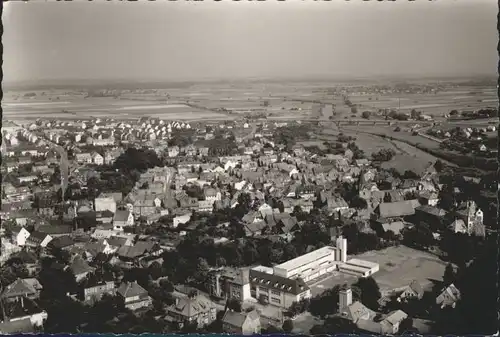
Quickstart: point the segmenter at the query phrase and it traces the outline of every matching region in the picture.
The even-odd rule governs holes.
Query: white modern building
[[[347,240],[341,236],[336,239],[336,247],[330,246],[326,246],[293,259],[279,265],[274,266],[273,271],[275,275],[287,278],[300,278],[307,282],[327,273],[334,271],[339,271],[360,277],[367,277],[375,273],[379,270],[379,264],[357,259],[353,259],[347,260]]]

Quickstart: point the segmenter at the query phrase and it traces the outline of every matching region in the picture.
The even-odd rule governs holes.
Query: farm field
[[[349,98],[353,104],[360,104],[359,110],[367,109],[375,110],[388,108],[399,109],[408,112],[414,109],[433,116],[442,116],[454,109],[460,110],[475,109],[496,106],[498,102],[497,92],[495,88],[474,88],[460,87],[460,90],[452,89],[434,94],[399,94],[351,96]]]
[[[213,119],[233,118],[225,114],[209,111],[209,109],[225,108],[234,112],[234,119],[251,110],[264,111],[271,114],[270,119],[289,119],[309,117],[313,103],[300,100],[318,101],[336,104],[336,119],[350,118],[352,114],[350,107],[346,106],[341,96],[327,94],[325,89],[343,85],[349,87],[348,83],[330,83],[298,82],[266,83],[249,82],[245,83],[201,83],[181,86],[170,85],[168,89],[152,89],[110,90],[117,97],[86,97],[85,91],[50,89],[45,90],[5,92],[2,106],[6,117],[31,118],[46,116],[64,118],[63,110],[69,111],[72,118],[83,118],[93,116],[110,116],[126,118],[134,118],[147,115],[165,118],[192,120],[208,118]],[[434,94],[420,94],[348,95],[353,104],[359,105],[357,116],[364,110],[377,110],[383,108],[398,108],[401,104],[401,110],[408,111],[416,109],[426,114],[440,117],[454,108],[460,110],[496,106],[498,101],[495,88],[460,87]],[[187,102],[203,108],[199,109],[186,107]]]
[[[69,117],[78,118],[102,117],[129,118],[138,118],[144,115],[149,115],[166,119],[173,119],[192,120],[209,118],[210,119],[228,118],[228,115],[192,108],[180,102],[169,103],[154,101],[142,101],[126,100],[110,98],[75,98],[71,100],[66,99],[54,102],[43,100],[26,100],[19,102],[14,102],[10,101],[2,102],[4,117],[10,119],[22,118],[29,119],[35,119],[42,116],[46,117],[59,118]],[[70,113],[63,112],[64,109]]]

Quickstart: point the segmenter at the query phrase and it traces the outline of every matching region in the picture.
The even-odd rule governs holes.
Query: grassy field
[[[395,146],[389,140],[376,136],[364,133],[358,132],[352,128],[347,129],[342,127],[340,131],[348,136],[352,136],[356,138],[355,142],[360,149],[364,151],[367,156],[370,157],[372,153],[378,152],[383,149],[393,149],[396,153],[401,154],[405,154]]]
[[[379,285],[382,291],[385,291],[406,286],[413,280],[419,281],[423,287],[431,284],[431,280],[441,281],[443,276],[446,263],[442,261],[437,257],[431,254],[406,247],[407,246],[400,246],[398,247],[390,247],[383,250],[369,252],[356,256],[357,258],[373,262],[379,263],[380,267],[380,271],[374,274],[374,278]]]
[[[439,148],[439,143],[432,140],[428,138],[417,135],[413,135],[411,132],[402,130],[398,132],[394,131],[397,126],[388,126],[378,125],[374,126],[366,125],[360,125],[358,126],[350,126],[342,127],[348,130],[366,132],[383,135],[391,137],[395,140],[399,140],[406,141],[413,143],[418,143],[425,147],[432,148]]]

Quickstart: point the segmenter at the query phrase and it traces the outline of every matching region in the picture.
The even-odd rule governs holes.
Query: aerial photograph
[[[490,335],[498,331],[498,168],[498,3],[493,0],[390,1],[154,1],[125,2],[117,1],[86,2],[24,1],[3,3],[3,28],[1,174],[0,334],[40,333],[110,334],[253,334]]]

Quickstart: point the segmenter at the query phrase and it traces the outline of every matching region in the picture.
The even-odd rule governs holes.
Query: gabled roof
[[[301,279],[291,279],[263,272],[257,270],[251,269],[249,273],[250,282],[253,284],[257,284],[260,286],[269,288],[277,290],[296,295],[300,294],[310,289],[308,285]]]
[[[251,318],[253,317],[248,317],[250,313],[246,314],[238,312],[235,312],[231,310],[227,310],[224,315],[222,321],[223,323],[240,328],[242,328],[242,327],[245,322],[247,318],[247,317]]]
[[[423,296],[424,292],[424,290],[421,285],[417,280],[413,280],[409,285],[409,288],[416,293],[419,297]]]
[[[62,236],[54,239],[49,243],[50,246],[56,248],[62,248],[74,245],[75,242],[74,241],[70,236]]]
[[[197,296],[192,297],[186,296],[179,299],[178,302],[170,307],[169,310],[185,317],[193,317],[203,313],[209,312],[210,310],[215,308],[215,304],[205,296],[200,294],[195,295]]]
[[[69,267],[72,271],[74,275],[84,274],[85,273],[92,272],[94,269],[88,265],[86,261],[82,258],[82,257],[78,256],[73,259],[73,260],[69,266]]]
[[[121,221],[125,222],[128,220],[130,213],[128,210],[117,210],[114,216],[114,221]]]
[[[387,324],[387,323],[393,326],[398,324],[402,321],[408,317],[408,315],[404,312],[401,310],[396,310],[387,316],[383,321],[384,322]]]
[[[410,201],[399,201],[401,202],[383,203],[378,206],[376,210],[382,219],[383,218],[400,217],[410,215],[414,215],[415,211]]]
[[[422,212],[438,217],[444,217],[447,213],[446,211],[437,207],[432,206],[428,205],[423,205],[418,207],[414,210]]]
[[[21,279],[19,278],[11,284],[7,286],[2,294],[2,297],[5,298],[24,296],[28,294],[32,294],[36,293],[37,289],[41,289],[40,283],[35,279]]]
[[[12,257],[13,259],[14,257],[20,259],[23,263],[28,264],[34,264],[38,263],[38,259],[36,255],[34,253],[24,250],[14,254]]]
[[[149,293],[136,282],[126,282],[121,284],[119,288],[117,289],[117,293],[121,295],[124,298],[126,298],[138,296],[143,296],[148,294]]]
[[[35,331],[34,325],[31,323],[31,319],[29,317],[24,319],[11,321],[0,323],[0,333],[3,334],[7,334],[28,333],[34,333]]]
[[[41,225],[43,226],[39,226],[37,230],[40,232],[45,233],[51,235],[66,234],[70,234],[72,231],[72,227],[69,225]]]
[[[374,317],[374,312],[358,301],[356,301],[350,305],[346,308],[346,311],[350,320],[355,323],[359,320],[369,320]]]

